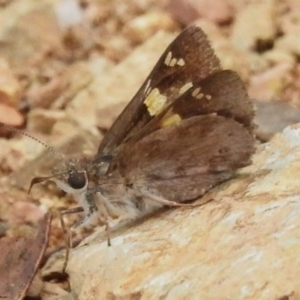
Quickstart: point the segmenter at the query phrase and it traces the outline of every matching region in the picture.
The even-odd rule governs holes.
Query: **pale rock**
[[[281,35],[283,36],[288,34],[296,30],[299,30],[300,23],[299,14],[300,8],[299,1],[295,0],[289,0],[285,1],[278,1],[277,12],[278,10],[278,24],[280,28]]]
[[[131,41],[138,43],[142,42],[151,37],[159,30],[167,30],[165,31],[171,30],[178,29],[178,25],[176,23],[171,17],[170,15],[165,12],[153,11],[155,12],[150,12],[143,15],[137,17],[130,21],[126,23],[122,31],[129,37]]]
[[[105,57],[110,59],[110,60],[118,62],[121,61],[132,52],[132,46],[129,39],[124,35],[120,33],[121,34],[116,34],[112,36],[108,39],[103,40],[99,40],[99,44],[104,48],[103,54]],[[115,31],[118,29],[114,29]]]
[[[77,75],[79,83],[84,83],[84,85],[80,84],[81,87],[80,89],[76,88],[76,93],[72,93],[73,97],[72,100],[69,96],[69,102],[67,105],[65,110],[69,123],[74,123],[86,128],[95,133],[97,131],[95,126],[96,122],[95,115],[95,103],[100,96],[95,94],[91,91],[91,87],[93,87],[95,80],[98,84],[102,84],[100,82],[106,75],[114,66],[111,61],[103,57],[96,56],[92,56],[89,60],[84,67],[88,70],[89,74],[89,80],[79,79],[83,76]],[[54,106],[55,106],[66,101],[61,101],[65,96],[63,93],[60,98],[61,100],[57,99]],[[59,129],[57,130],[60,132],[62,131]],[[70,91],[75,90],[71,89]],[[74,82],[72,85],[74,86]],[[88,118],[85,116],[89,116]]]
[[[93,72],[90,68],[89,64],[79,62],[70,65],[66,68],[60,73],[55,75],[48,83],[41,85],[34,85],[28,90],[27,95],[27,101],[31,108],[39,107],[42,108],[60,108],[65,106],[82,90],[86,88],[93,79]]]
[[[45,84],[41,86],[37,85],[33,85],[28,89],[26,97],[27,101],[31,108],[35,108],[37,107],[44,108],[48,108],[52,106],[54,101],[62,95],[67,90],[69,83],[68,79],[63,76],[55,76],[50,81]]]
[[[252,165],[239,172],[238,176],[207,193],[204,198],[214,200],[201,207],[168,209],[158,212],[139,221],[120,225],[113,230],[111,247],[107,246],[106,234],[101,229],[80,244],[77,248],[72,250],[67,270],[70,277],[71,298],[81,300],[116,299],[207,299],[267,299],[297,299],[300,295],[299,279],[300,275],[300,238],[299,234],[300,214],[299,174],[300,170],[300,124],[285,128],[282,134],[278,134],[268,143],[258,146]]]
[[[61,110],[53,110],[37,108],[32,110],[28,113],[27,124],[27,130],[30,131],[35,132],[39,132],[45,134],[50,134],[56,122],[65,120],[66,118],[65,112]]]
[[[19,126],[23,124],[24,122],[24,118],[22,114],[15,108],[11,106],[4,103],[0,103],[0,122],[1,122],[7,125],[14,126]]]
[[[296,63],[296,57],[289,52],[288,50],[274,48],[270,50],[265,52],[262,56],[263,58],[269,62],[274,65],[275,64],[288,63],[292,65]]]
[[[5,59],[0,57],[0,102],[8,104],[12,106],[17,106],[21,96],[21,86],[19,82],[13,73],[13,72],[8,63]]]
[[[263,72],[270,68],[271,63],[262,55],[261,55],[256,52],[249,52],[248,54],[244,53],[245,55],[245,60],[247,60],[249,67],[248,72],[252,73],[250,75]]]
[[[254,121],[258,126],[256,129],[256,137],[261,141],[268,141],[275,133],[280,132],[286,127],[293,124],[300,122],[300,109],[289,104],[289,103],[282,101],[253,101],[256,108],[256,112]]]
[[[42,219],[45,212],[37,205],[28,201],[15,201],[13,204],[13,208],[10,212],[10,214],[9,219],[11,224],[16,224],[21,225],[27,222],[36,222],[41,219]]]
[[[45,148],[42,144],[38,143],[33,139],[31,139],[24,135],[22,135],[17,139],[11,139],[5,141],[1,140],[1,150],[0,163],[2,168],[14,171],[19,170],[27,161],[40,154]]]
[[[37,0],[24,0],[22,1],[14,1],[4,9],[0,10],[0,18],[1,22],[0,31],[0,39],[1,41],[0,54],[8,60],[10,65],[13,68],[20,70],[29,65],[36,60],[37,55],[44,52],[47,49],[58,49],[60,46],[61,31],[56,21],[56,17],[53,8],[53,3],[59,0],[35,1]]]
[[[71,120],[63,118],[64,119],[58,120],[57,121],[53,126],[51,132],[54,136],[62,137],[66,137],[70,134],[69,133],[74,131],[74,129],[79,129],[78,126],[78,124],[73,124],[75,123]]]
[[[209,0],[211,1],[203,0],[172,0],[168,2],[168,10],[181,22],[187,25],[199,18],[208,20],[212,23],[222,23],[227,22],[232,19],[233,15],[233,10],[228,0]]]
[[[243,50],[249,50],[253,49],[258,41],[268,42],[274,39],[276,34],[275,17],[275,7],[274,0],[268,0],[250,4],[244,7],[237,12],[236,19],[233,26],[232,30],[231,39],[232,44],[238,49]]]
[[[188,1],[190,5],[196,12],[199,18],[200,17],[206,19],[213,23],[221,23],[230,21],[230,20],[233,16],[233,11],[231,6],[230,5],[229,1],[223,0],[209,0],[211,1],[203,0],[190,0]]]
[[[278,100],[282,92],[286,88],[288,81],[290,73],[293,68],[293,64],[289,63],[280,63],[259,74],[253,75],[250,79],[248,91],[250,98],[264,100]]]
[[[228,39],[224,33],[224,32],[221,31],[220,27],[215,24],[204,19],[198,19],[192,24],[194,25],[201,28],[204,31],[208,38],[214,50],[218,45],[228,45]]]
[[[60,108],[66,106],[74,97],[88,86],[92,82],[93,78],[93,74],[88,63],[79,62],[71,65],[66,69],[63,73],[66,78],[68,82],[68,87],[55,101],[53,105],[54,108]]]
[[[300,46],[299,37],[300,31],[298,27],[298,30],[288,33],[285,35],[277,39],[275,44],[275,48],[282,50],[295,55],[300,55]]]
[[[66,29],[74,25],[84,23],[84,17],[83,10],[80,5],[79,1],[75,0],[60,0],[54,7],[55,12],[56,12],[58,23],[62,29]]]
[[[224,69],[228,69],[236,71],[241,77],[245,82],[249,80],[250,75],[250,65],[249,58],[250,60],[250,55],[242,51],[240,51],[228,44],[226,46],[225,44],[215,49],[215,51],[217,55],[221,62],[222,68]]]
[[[110,107],[119,106],[121,102],[124,108],[125,104],[132,98],[148,75],[163,52],[173,39],[175,35],[160,31],[134,51],[118,65],[112,68],[108,72],[98,76],[88,87],[80,92],[71,102],[65,110],[69,118],[80,124],[83,128],[92,132],[97,131],[97,127],[103,128],[107,124],[106,120],[103,125],[101,118],[98,117],[102,110]],[[118,108],[117,112],[112,114],[111,120],[114,120],[120,110]]]
[[[200,27],[205,33],[210,41],[211,45],[220,61],[223,69],[230,69],[236,71],[246,83],[251,76],[251,72],[257,72],[266,69],[268,65],[267,65],[266,61],[262,56],[250,51],[243,51],[236,48],[232,45],[224,33],[214,24],[206,21],[202,19],[199,19],[193,24]]]

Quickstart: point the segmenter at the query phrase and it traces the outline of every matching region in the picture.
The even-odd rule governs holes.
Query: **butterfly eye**
[[[86,177],[84,172],[74,172],[70,174],[68,178],[68,183],[71,188],[76,189],[81,189],[85,187],[86,183]]]

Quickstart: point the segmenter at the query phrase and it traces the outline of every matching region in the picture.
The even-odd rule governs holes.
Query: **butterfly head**
[[[63,166],[53,168],[52,172],[53,174],[52,180],[56,183],[59,188],[68,193],[72,194],[76,194],[84,191],[87,189],[88,183],[87,169],[85,167],[84,163],[80,160],[67,160]]]
[[[77,160],[73,159],[71,160],[64,160],[62,163],[60,160],[60,165],[53,168],[51,176],[41,177],[36,177],[32,179],[30,186],[29,192],[35,184],[36,184],[50,180],[54,181],[60,189],[70,194],[80,194],[86,190],[88,185],[88,175],[87,165],[84,160]]]
[[[30,185],[29,192],[34,185],[45,181],[50,179],[56,182],[59,187],[63,190],[68,193],[72,193],[80,191],[86,189],[88,183],[87,174],[83,161],[79,160],[66,160],[65,156],[50,146],[40,141],[27,133],[9,126],[0,122],[0,127],[4,128],[9,131],[22,134],[42,145],[49,151],[59,158],[60,167],[54,167],[52,171],[53,176],[43,177],[37,177],[33,178]]]

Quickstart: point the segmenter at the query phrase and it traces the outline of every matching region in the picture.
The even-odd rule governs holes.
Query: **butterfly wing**
[[[231,177],[236,169],[249,165],[251,156],[254,151],[254,138],[252,132],[254,112],[252,103],[248,97],[242,81],[234,71],[221,71],[218,59],[215,56],[202,30],[196,27],[190,27],[181,33],[166,50],[141,88],[119,117],[101,143],[99,149],[99,157],[109,154],[113,156],[108,171],[108,177],[121,175],[127,184],[142,194],[144,188],[167,199],[179,202],[195,198],[203,194],[210,188]]]
[[[118,172],[124,177],[126,182],[142,193],[141,189],[146,188],[154,194],[158,194],[166,199],[180,202],[198,197],[214,186],[231,177],[237,169],[248,165],[251,161],[251,157],[254,152],[253,120],[254,114],[253,104],[248,97],[243,84],[238,75],[232,71],[221,71],[211,75],[204,79],[197,82],[189,89],[175,100],[166,110],[152,120],[129,142],[125,143],[111,164],[110,173]]]
[[[154,195],[158,195],[166,199],[179,202],[194,199],[202,195],[209,189],[232,176],[235,170],[249,164],[251,156],[254,151],[254,139],[251,133],[242,125],[233,119],[215,115],[205,115],[192,117],[173,125],[158,130],[143,138],[136,143],[125,146],[115,162],[118,170],[125,178],[128,185],[132,186],[135,191],[141,194],[146,190]]]
[[[243,83],[236,72],[229,70],[223,70],[215,73],[202,80],[197,81],[185,92],[176,99],[157,116],[152,119],[138,132],[133,136],[129,142],[133,143],[154,131],[179,122],[185,119],[198,115],[215,114],[233,119],[242,124],[252,132],[254,113],[254,109],[252,101],[249,98]]]
[[[105,136],[99,146],[96,159],[103,156],[113,155],[116,147],[126,140],[128,140],[138,132],[150,121],[157,116],[197,81],[203,79],[220,70],[220,64],[209,43],[206,36],[200,28],[193,26],[184,30],[168,47],[160,58],[152,71],[139,90],[117,119]]]

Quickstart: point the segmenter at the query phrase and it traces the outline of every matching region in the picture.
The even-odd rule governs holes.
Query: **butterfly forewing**
[[[193,86],[194,82],[201,80],[220,70],[220,64],[209,43],[206,36],[200,28],[192,26],[183,31],[169,46],[165,51],[142,86],[115,122],[103,139],[98,149],[98,158],[104,155],[112,155],[116,147],[126,140],[128,140],[137,133],[151,120],[157,116],[169,105],[188,89]]]
[[[239,76],[234,71],[228,70],[223,70],[215,73],[202,80],[195,81],[192,87],[177,98],[157,116],[153,118],[138,131],[130,141],[130,143],[135,143],[143,137],[158,129],[175,124],[183,120],[194,116],[210,114],[214,113],[218,115],[234,119],[238,122],[244,125],[250,130],[252,129],[253,124],[252,124],[254,113],[253,105],[247,94],[245,87]]]

